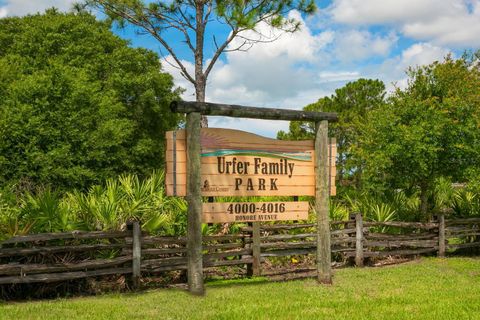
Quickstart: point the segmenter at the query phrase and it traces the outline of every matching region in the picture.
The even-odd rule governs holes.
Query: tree
[[[473,67],[463,59],[454,60],[448,56],[442,63],[437,62],[427,66],[409,69],[409,81],[406,90],[398,89],[391,98],[387,107],[376,110],[368,114],[367,121],[363,122],[361,138],[355,153],[365,161],[365,178],[389,189],[401,189],[418,190],[421,202],[420,207],[423,217],[428,219],[429,198],[434,189],[436,180],[441,177],[460,182],[468,181],[468,172],[480,167],[480,94],[478,90],[480,86],[480,73],[478,68]]]
[[[168,53],[180,70],[183,77],[195,86],[196,101],[204,103],[207,79],[213,67],[224,51],[246,50],[257,42],[273,41],[272,36],[259,34],[255,37],[248,37],[247,31],[257,31],[256,27],[261,23],[290,32],[296,31],[300,26],[298,21],[287,18],[288,12],[294,9],[307,14],[313,13],[316,7],[313,0],[278,0],[274,1],[260,0],[183,0],[146,2],[142,0],[87,0],[87,4],[100,9],[122,25],[126,22],[130,23],[139,28],[140,32],[153,36]],[[218,35],[213,35],[214,51],[212,57],[205,57],[204,45],[207,28],[214,21],[229,29],[230,33],[223,39],[217,39]],[[179,43],[181,38],[190,52],[195,68],[193,75],[187,68],[173,45]],[[242,39],[240,45],[235,48],[229,48],[229,44],[236,38]],[[172,33],[175,40],[170,40],[167,35]],[[207,119],[202,118],[203,125],[207,127]]]
[[[112,34],[108,23],[98,21],[88,13],[62,14],[50,9],[46,14],[14,18],[0,18],[0,185],[14,183],[38,185],[46,184],[65,189],[87,186],[124,172],[144,174],[162,166],[164,137],[165,130],[175,128],[180,119],[169,111],[169,103],[179,95],[173,89],[172,76],[162,73],[158,55],[150,51],[130,48],[127,42]]]
[[[360,126],[365,120],[367,113],[373,110],[380,108],[384,105],[385,89],[384,83],[378,80],[364,79],[360,79],[353,82],[347,83],[344,87],[337,89],[333,95],[319,99],[316,103],[311,104],[305,107],[304,110],[313,111],[338,112],[339,121],[330,125],[330,134],[335,137],[337,141],[338,153],[337,165],[338,169],[338,184],[341,186],[352,185],[357,188],[360,188],[363,163],[360,158],[356,157],[353,151],[358,141],[360,133]],[[277,136],[279,139],[288,140],[296,140],[313,139],[314,135],[314,128],[312,123],[306,122],[291,122],[288,134],[280,130]]]

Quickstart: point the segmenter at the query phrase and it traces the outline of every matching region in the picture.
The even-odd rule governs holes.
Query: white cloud
[[[405,24],[403,27],[403,33],[407,36],[418,39],[427,40],[432,38],[436,44],[449,45],[460,47],[464,46],[471,47],[475,47],[480,46],[480,39],[478,36],[480,33],[480,4],[477,4],[477,15],[457,16],[448,16],[440,17],[429,23],[421,21]]]
[[[4,7],[0,7],[0,18],[3,18],[7,16],[8,14],[8,10]]]
[[[207,100],[221,102],[227,101],[239,104],[263,106],[285,106],[285,100],[297,97],[303,101],[306,95],[301,93],[308,91],[308,96],[312,96],[311,90],[315,89],[320,90],[315,80],[316,76],[315,70],[321,65],[325,65],[327,61],[327,56],[324,51],[325,47],[333,41],[333,32],[329,30],[324,31],[314,35],[304,23],[300,15],[295,11],[289,15],[303,23],[301,30],[293,34],[289,33],[281,33],[277,30],[273,30],[265,24],[258,26],[257,31],[262,34],[270,35],[278,39],[272,42],[262,43],[257,43],[246,52],[234,51],[226,53],[226,60],[217,64],[210,75],[207,88]],[[242,38],[236,38],[228,48],[235,48],[242,44]],[[242,36],[259,39],[258,33],[248,32]],[[295,103],[297,108],[302,108],[303,104]]]
[[[437,45],[447,45],[461,47],[475,47],[480,46],[480,10],[480,0],[392,0],[334,0],[328,11],[335,22],[353,25],[396,25],[404,35],[419,40],[431,42]]]
[[[360,78],[360,73],[356,71],[327,71],[323,72],[319,72],[319,78],[321,83],[329,82],[350,81]]]
[[[344,62],[362,60],[374,56],[387,56],[390,52],[392,48],[396,43],[398,39],[395,33],[392,32],[385,36],[375,35],[367,31],[364,31],[353,29],[346,31],[338,32],[335,37],[335,56],[340,60]]]
[[[389,91],[393,90],[394,86],[393,83],[395,83],[397,87],[405,88],[407,84],[407,80],[406,71],[408,67],[414,67],[431,64],[435,61],[442,61],[451,51],[446,48],[437,46],[427,43],[416,43],[404,50],[400,55],[386,60],[379,66],[371,68],[370,72],[371,78],[378,78],[384,81]]]
[[[6,0],[4,5],[0,7],[0,18],[3,16],[21,16],[29,14],[41,13],[45,11],[46,9],[54,7],[62,11],[66,11],[70,10],[72,6],[77,0],[34,0],[36,1],[28,0]]]
[[[428,20],[444,12],[448,12],[451,8],[452,2],[460,2],[457,0],[400,0],[334,0],[329,10],[335,21],[348,24],[382,24],[403,23],[409,21]]]
[[[329,56],[326,52],[326,47],[331,44],[334,38],[334,32],[328,30],[315,34],[303,23],[301,30],[293,34],[274,31],[265,25],[261,25],[257,28],[260,33],[280,37],[273,42],[257,43],[246,52],[240,51],[226,52],[224,60],[218,60],[209,77],[207,83],[207,95],[206,100],[212,102],[268,107],[299,109],[327,94],[331,94],[338,80],[326,81],[319,76],[318,69],[326,66],[329,62]],[[288,130],[288,122],[267,121],[213,117],[209,117],[211,126],[235,128],[250,131],[255,128],[256,133],[274,138],[278,130]],[[165,70],[173,74],[177,85],[188,89],[183,98],[189,100],[194,100],[194,91],[192,86],[180,76],[179,70],[163,62]],[[241,39],[237,39],[230,45],[230,49],[242,44]],[[291,16],[303,22],[301,15],[292,11]],[[183,61],[191,73],[193,69],[193,64]],[[258,37],[258,33],[251,32],[243,35],[250,37]]]
[[[382,80],[387,85],[387,90],[392,91],[395,87],[405,88],[408,80],[405,72],[407,68],[429,64],[435,61],[440,61],[451,52],[447,47],[439,46],[425,42],[420,42],[410,46],[395,56],[388,58],[376,64],[364,65],[355,65],[350,68],[345,64],[319,67],[321,61],[315,61],[311,65],[313,69],[309,70],[298,66],[303,60],[297,56],[288,54],[288,50],[277,47],[277,51],[272,51],[268,48],[253,48],[248,52],[228,53],[226,62],[219,61],[217,67],[213,69],[209,82],[207,100],[213,102],[221,102],[246,105],[300,109],[306,105],[332,93],[347,82],[355,80],[362,77]],[[258,134],[270,137],[276,137],[276,133],[280,130],[288,130],[288,122],[267,121],[218,117],[209,117],[211,127],[225,127],[254,132]],[[165,69],[170,72],[176,72],[176,83],[188,85],[187,81],[180,77],[178,71],[164,63]],[[333,42],[333,49],[321,45],[315,54],[324,57],[327,50],[337,50]],[[194,100],[193,89],[189,89],[189,96],[184,96],[185,99]],[[188,70],[193,71],[193,64],[184,61]],[[273,43],[258,45],[267,47]],[[303,58],[310,59],[308,55]],[[291,45],[296,46],[295,41]]]
[[[168,73],[173,76],[175,85],[186,90],[184,92],[181,97],[185,100],[195,100],[195,90],[191,82],[190,82],[181,75],[181,72],[177,65],[172,56],[168,55],[162,61],[162,67],[163,71]],[[186,69],[189,74],[194,75],[194,64],[188,61],[184,60],[179,60]]]
[[[290,11],[289,17],[301,22],[302,25],[300,30],[294,33],[286,33],[270,27],[266,24],[262,23],[257,26],[256,31],[247,31],[241,34],[242,37],[258,40],[268,41],[274,39],[275,41],[264,43],[257,43],[245,53],[250,56],[259,56],[264,59],[279,58],[277,57],[285,56],[293,60],[314,61],[317,59],[316,54],[320,50],[333,41],[333,32],[328,30],[314,35],[305,23],[300,14],[296,11]],[[230,49],[235,48],[242,44],[244,40],[240,37],[236,37],[229,46]],[[237,57],[244,58],[245,52],[232,52],[228,54],[230,60]]]
[[[443,60],[450,51],[450,50],[427,43],[418,43],[411,46],[403,51],[401,57],[401,64],[403,67],[412,66],[412,67],[429,64],[435,61]]]

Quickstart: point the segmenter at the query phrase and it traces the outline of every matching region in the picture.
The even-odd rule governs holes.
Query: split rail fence
[[[164,272],[187,269],[187,237],[157,236],[149,235],[141,231],[138,222],[134,222],[128,231],[108,232],[87,232],[79,231],[59,233],[48,233],[14,237],[0,243],[0,285],[43,282],[54,282],[109,275],[130,275],[134,287],[138,286],[140,277]],[[480,218],[446,220],[441,215],[436,222],[428,223],[404,222],[377,222],[363,221],[361,214],[355,214],[349,221],[330,222],[332,254],[336,260],[353,259],[358,266],[362,266],[365,260],[378,257],[435,254],[441,256],[459,249],[480,247]],[[272,257],[294,256],[316,254],[316,239],[315,224],[261,224],[257,222],[243,228],[239,234],[203,236],[203,268],[226,266],[245,266],[248,275],[262,275],[262,262]]]

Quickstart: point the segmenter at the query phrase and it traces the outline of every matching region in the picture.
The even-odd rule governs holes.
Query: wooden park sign
[[[190,292],[197,294],[204,294],[201,223],[206,222],[243,222],[254,221],[254,230],[259,230],[259,221],[289,220],[307,219],[309,202],[252,202],[202,203],[202,197],[231,196],[315,196],[315,210],[317,218],[317,278],[320,283],[331,283],[331,261],[330,232],[328,218],[329,194],[335,194],[335,147],[328,141],[328,121],[337,121],[336,113],[314,112],[194,102],[173,102],[171,106],[172,111],[186,114],[186,129],[167,133],[167,166],[166,187],[168,195],[185,196],[188,204],[187,231],[188,283]],[[262,137],[249,133],[235,130],[200,128],[201,115],[209,115],[264,119],[296,121],[314,121],[316,126],[315,141],[281,141]]]
[[[315,188],[314,141],[285,141],[266,138],[254,134],[236,130],[212,128],[202,128],[200,137],[201,151],[201,190],[202,196],[212,197],[217,196],[315,196]],[[261,203],[203,203],[202,222],[207,223],[240,222],[291,220],[304,220],[308,218],[308,202],[287,202]],[[186,146],[186,134],[185,130],[167,132],[166,177],[166,193],[170,196],[187,196]],[[330,173],[329,185],[330,195],[335,194],[335,167],[336,145],[329,144],[329,159]]]
[[[202,196],[212,197],[217,196],[315,196],[315,182],[314,141],[286,141],[266,138],[254,134],[236,130],[211,128],[202,128],[200,137],[201,151],[201,164]],[[166,190],[168,196],[185,196],[187,191],[186,146],[186,134],[185,130],[167,132],[166,137],[167,142],[166,167]],[[335,144],[329,143],[329,185],[330,195],[336,195],[335,180],[336,170],[335,166],[336,148]]]

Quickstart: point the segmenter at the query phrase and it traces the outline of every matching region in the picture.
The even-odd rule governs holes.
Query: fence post
[[[253,276],[259,276],[261,273],[261,257],[260,236],[260,222],[253,222],[252,225],[252,260],[253,258],[252,265],[252,272]]]
[[[137,220],[133,222],[132,239],[132,282],[133,288],[137,288],[140,286],[141,268],[141,231],[140,224]]]
[[[201,159],[200,155],[201,151],[200,141],[201,121],[201,114],[197,112],[192,112],[187,114],[186,119],[186,129],[187,181],[187,190],[186,199],[188,204],[187,221],[187,263],[188,287],[191,294],[198,295],[203,295],[205,290],[204,283],[202,245],[202,232],[201,228],[202,210],[201,181]]]
[[[247,225],[248,230],[243,232],[244,237],[243,240],[243,248],[246,249],[252,249],[252,253],[251,255],[252,259],[251,263],[246,264],[246,274],[249,278],[253,276],[253,229],[252,222],[248,222]],[[247,239],[247,234],[248,236],[249,242]]]
[[[364,263],[363,241],[364,236],[363,233],[363,218],[361,213],[357,212],[355,215],[356,240],[356,242],[355,263],[357,267],[363,267]]]
[[[317,248],[316,252],[317,276],[317,282],[325,284],[332,284],[331,255],[331,241],[329,217],[329,166],[328,137],[328,121],[323,120],[316,123],[315,152],[315,164],[316,168],[315,173],[316,177],[315,198],[315,209],[317,217]]]
[[[445,257],[446,246],[445,243],[445,216],[442,212],[438,216],[438,233],[439,231],[438,238],[438,242],[439,240],[438,247],[438,256],[441,257]]]

